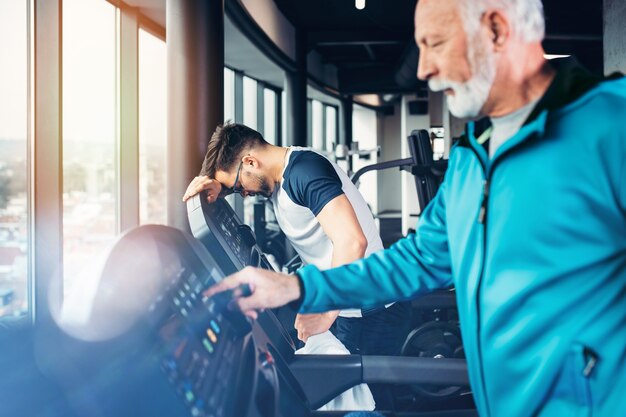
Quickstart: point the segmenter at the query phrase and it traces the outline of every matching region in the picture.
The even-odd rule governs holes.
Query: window
[[[138,37],[139,63],[139,159],[140,223],[166,224],[167,220],[167,204],[165,190],[167,171],[166,153],[167,149],[167,105],[166,101],[167,87],[167,67],[166,46],[165,42],[140,28]]]
[[[0,317],[13,316],[21,316],[27,314],[29,306],[28,281],[28,232],[27,228],[28,204],[27,172],[28,166],[27,136],[28,122],[28,35],[27,1],[11,0],[2,0],[0,4],[0,235]]]
[[[277,94],[271,89],[265,88],[264,91],[264,138],[271,144],[277,144],[277,139],[276,135],[277,131],[276,122],[276,98]]]
[[[362,167],[373,164],[377,162],[377,117],[375,111],[358,105],[354,105],[353,110],[353,142],[358,142],[358,148],[361,152],[370,151],[368,159],[353,156],[353,169],[355,172]],[[378,192],[377,183],[377,175],[372,173],[361,176],[359,190],[370,207],[373,213],[377,213],[377,198]]]
[[[229,121],[235,121],[235,101],[234,96],[235,76],[234,71],[224,67],[224,122]]]
[[[63,100],[63,247],[64,293],[69,295],[81,271],[112,242],[118,231],[118,176],[117,93],[117,12],[114,6],[103,0],[63,0],[62,64]]]
[[[316,100],[312,100],[312,118],[311,122],[312,148],[319,150],[323,150],[324,146],[324,137],[323,137],[325,128],[324,125],[323,107],[322,103]]]
[[[337,110],[334,106],[325,106],[326,118],[326,123],[325,127],[326,131],[326,150],[332,152],[337,141]]]
[[[282,139],[282,146],[288,146],[292,144],[294,139],[287,137],[287,103],[286,92],[283,90],[280,95],[281,103],[280,110],[282,114],[281,120],[281,124],[280,128],[282,133],[281,135]]]
[[[251,78],[244,76],[243,81],[243,123],[247,126],[253,129],[257,129],[257,81]]]

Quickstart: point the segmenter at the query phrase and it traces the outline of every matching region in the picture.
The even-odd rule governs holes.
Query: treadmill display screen
[[[244,266],[249,264],[250,259],[250,255],[252,248],[244,243],[238,229],[239,224],[235,214],[224,200],[222,204],[214,204],[214,209],[211,213],[215,222],[218,224],[225,241],[236,257]]]
[[[202,292],[211,284],[220,279],[217,269],[213,269],[202,278],[191,271],[182,268],[169,293],[169,300],[162,300],[169,303],[174,313],[158,331],[162,349],[160,364],[162,370],[188,407],[192,416],[201,417],[207,416],[222,417],[230,415],[231,400],[236,369],[238,369],[243,340],[224,316],[214,301],[202,296]]]

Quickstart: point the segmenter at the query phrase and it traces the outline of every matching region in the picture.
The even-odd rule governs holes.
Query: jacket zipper
[[[529,138],[504,151],[497,159],[493,160],[491,165],[488,169],[478,152],[473,146],[470,146],[482,167],[485,178],[483,181],[483,191],[482,200],[477,220],[479,224],[483,224],[483,246],[481,268],[476,292],[477,320],[477,346],[479,366],[484,401],[488,417],[491,414],[488,400],[482,356],[482,349],[480,339],[481,324],[480,315],[480,296],[481,292],[486,260],[487,238],[487,224],[488,206],[490,191],[490,181],[496,166],[503,158],[506,155],[510,154],[512,150],[528,142]]]
[[[483,196],[481,205],[478,217],[478,221],[479,223],[484,225],[485,223],[486,218],[487,208],[489,193],[489,179],[487,179],[483,181]]]
[[[478,218],[478,222],[483,225],[483,242],[481,268],[476,292],[477,330],[477,346],[479,365],[483,395],[486,409],[488,417],[490,414],[490,410],[487,392],[486,389],[486,380],[484,370],[482,355],[482,346],[480,337],[481,329],[481,291],[486,261],[487,239],[487,215],[489,192],[489,179],[487,171],[485,169],[485,179],[483,182],[483,196]]]

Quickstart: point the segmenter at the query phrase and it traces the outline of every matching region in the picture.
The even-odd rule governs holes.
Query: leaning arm
[[[445,219],[445,181],[436,197],[427,207],[420,218],[416,234],[404,238],[390,248],[353,263],[333,269],[322,271],[313,266],[307,266],[298,272],[304,292],[300,312],[310,313],[347,308],[364,308],[378,306],[395,301],[414,298],[415,296],[452,285],[452,277]]]
[[[182,201],[185,202],[190,198],[202,191],[207,190],[207,201],[211,203],[215,202],[220,195],[222,188],[222,184],[216,180],[208,177],[209,176],[196,176],[190,183],[183,197],[182,196]]]
[[[317,215],[317,219],[326,235],[333,244],[332,265],[334,267],[346,264],[362,258],[366,252],[367,242],[351,203],[344,193],[330,200]],[[327,331],[339,315],[339,309],[319,314],[298,314],[294,327],[298,330],[298,338],[306,342],[309,336]]]

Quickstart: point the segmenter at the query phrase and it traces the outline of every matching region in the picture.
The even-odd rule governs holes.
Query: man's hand
[[[297,277],[262,269],[250,267],[247,267],[242,270],[226,278],[217,284],[209,288],[204,295],[209,297],[217,293],[229,290],[233,290],[233,301],[244,314],[251,318],[256,319],[258,314],[257,310],[279,307],[297,299],[300,297],[300,288]],[[242,297],[241,292],[237,290],[241,284],[248,284],[252,295],[246,297]]]
[[[329,330],[332,324],[336,319],[340,311],[330,311],[330,312],[315,314],[297,314],[294,327],[298,332],[298,339],[299,339],[306,343],[309,337]]]
[[[222,189],[221,183],[214,179],[212,179],[207,176],[196,176],[191,182],[188,186],[186,191],[182,199],[183,202],[185,202],[190,198],[204,190],[207,190],[207,201],[211,203],[215,202],[219,196]]]

